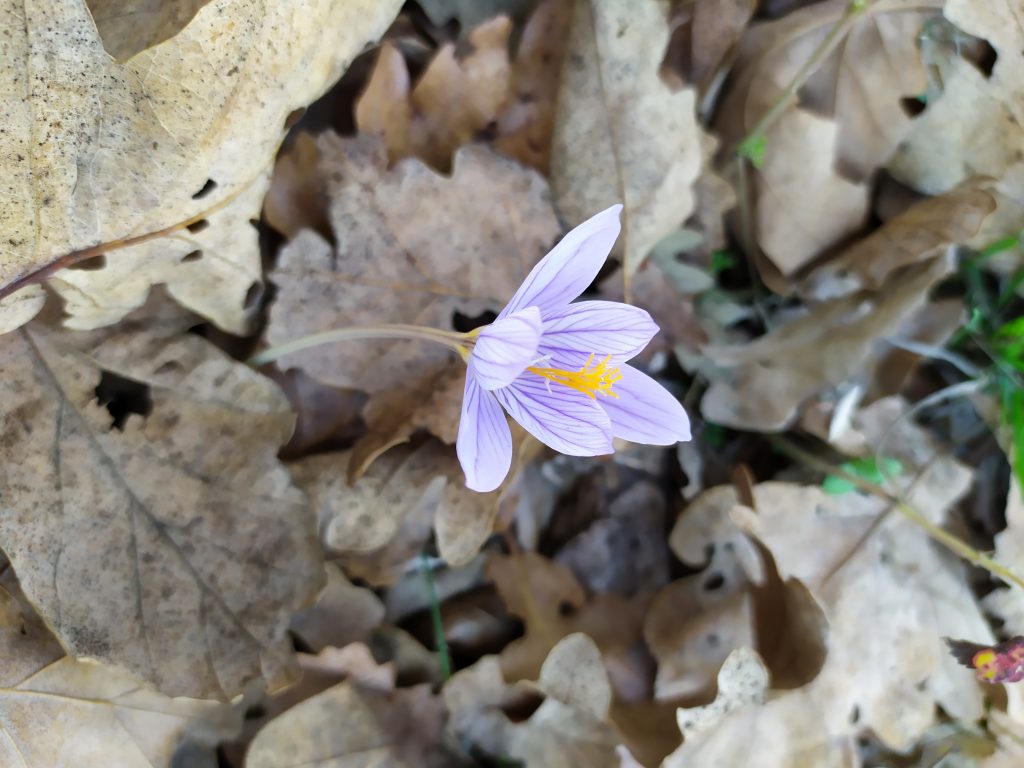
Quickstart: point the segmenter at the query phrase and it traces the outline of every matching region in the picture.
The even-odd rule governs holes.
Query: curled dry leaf
[[[95,765],[115,765],[127,768],[158,768],[171,765],[176,750],[185,742],[211,744],[236,733],[241,724],[224,704],[183,698],[169,698],[144,687],[139,680],[123,670],[63,657],[61,648],[30,609],[21,602],[12,579],[4,578],[4,588],[0,590],[0,656],[5,660],[0,676],[0,719],[4,736],[0,741],[0,763],[23,768],[77,768]]]
[[[718,364],[732,367],[731,379],[714,381],[702,400],[701,406],[704,417],[715,423],[747,429],[774,431],[782,429],[796,417],[801,404],[808,399],[840,383],[859,371],[863,373],[878,339],[894,333],[926,303],[928,290],[951,270],[951,262],[947,255],[914,265],[894,277],[877,293],[862,291],[814,306],[804,315],[743,346],[708,348],[706,353]],[[807,349],[815,349],[818,353],[808,356]]]
[[[294,424],[286,401],[274,385],[246,367],[228,360],[195,335],[167,342],[134,330],[72,337],[35,325],[3,338],[0,354],[4,382],[1,491],[6,505],[0,520],[0,540],[27,594],[70,654],[122,665],[172,695],[231,698],[260,676],[278,685],[289,664],[284,634],[291,614],[314,597],[323,577],[313,517],[302,493],[296,489],[275,455]],[[132,415],[112,429],[110,413],[95,401],[103,370],[131,380],[145,393],[147,415]]]
[[[446,715],[443,701],[431,693],[429,684],[395,690],[389,685],[381,687],[391,675],[373,675],[372,669],[356,668],[354,677],[296,705],[268,723],[256,736],[247,752],[246,765],[250,768],[277,768],[296,765],[405,767],[444,768],[454,763],[441,744]],[[360,668],[373,659],[368,652],[361,654]]]
[[[491,533],[498,502],[496,494],[479,494],[465,488],[461,470],[452,452],[432,440],[415,448],[400,446],[385,452],[358,481],[351,485],[346,478],[346,462],[352,462],[352,453],[314,455],[294,464],[296,480],[308,493],[319,517],[323,541],[333,550],[352,560],[348,566],[358,567],[361,577],[368,578],[367,568],[376,560],[376,573],[369,580],[374,583],[390,583],[400,574],[407,562],[421,551],[434,525],[441,557],[453,564],[463,564],[474,556]]]
[[[470,53],[457,57],[455,43],[448,43],[440,48],[414,87],[410,91],[410,76],[404,59],[398,49],[388,42],[382,46],[371,77],[356,106],[356,123],[362,133],[382,135],[387,146],[389,159],[392,163],[404,157],[417,157],[439,170],[448,170],[455,149],[467,144],[499,116],[509,97],[511,75],[508,49],[512,23],[504,16],[491,20],[472,30],[465,44]]]
[[[382,140],[367,136],[346,140],[327,133],[318,139],[318,173],[327,198],[335,248],[315,232],[303,231],[282,250],[271,279],[280,289],[265,334],[272,345],[333,328],[395,322],[451,329],[455,312],[471,317],[502,307],[559,232],[544,181],[536,174],[477,145],[457,151],[451,177],[443,177],[413,158],[404,160],[388,171]],[[357,447],[360,471],[387,447],[403,441],[418,427],[431,428],[446,442],[454,442],[465,366],[450,351],[428,343],[408,341],[347,342],[343,348],[317,348],[287,356],[283,362],[329,384],[363,390],[372,396],[364,414],[371,431],[363,448]]]
[[[625,0],[576,0],[560,87],[551,155],[551,181],[558,210],[567,221],[578,221],[615,203],[623,203],[622,234],[613,253],[623,257],[624,278],[627,285],[652,246],[676,229],[695,210],[693,187],[703,164],[700,134],[695,112],[695,91],[690,88],[673,93],[658,75],[669,37],[666,3]]]
[[[30,10],[14,0],[2,0],[0,16],[21,21],[9,26],[0,78],[0,90],[25,97],[12,99],[0,147],[5,193],[0,220],[0,286],[11,287],[44,274],[65,254],[110,242],[111,246],[99,269],[64,271],[52,285],[68,302],[71,326],[92,327],[112,323],[143,303],[150,286],[165,282],[174,297],[230,332],[245,332],[262,284],[257,234],[249,219],[256,218],[269,182],[270,163],[285,132],[288,113],[314,100],[334,81],[367,41],[380,34],[399,9],[399,0],[318,0],[297,13],[288,0],[211,0],[171,37],[119,63],[103,46],[122,53],[138,44],[138,26],[105,24],[102,38],[84,0],[35,4]],[[207,224],[124,249],[123,241],[204,215]]]
[[[888,160],[912,124],[902,102],[926,91],[927,79],[916,40],[924,23],[938,14],[940,0],[883,0],[868,4],[837,47],[800,89],[796,107],[783,115],[766,137],[765,166],[757,173],[756,238],[767,256],[783,276],[790,274],[860,227],[866,218],[871,176]],[[793,78],[846,12],[848,0],[830,0],[795,11],[778,20],[754,25],[743,38],[738,59],[715,120],[726,147],[735,147],[783,95]]]

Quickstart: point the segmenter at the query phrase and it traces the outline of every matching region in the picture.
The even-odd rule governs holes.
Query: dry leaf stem
[[[864,492],[877,496],[888,501],[906,517],[921,528],[934,540],[958,556],[983,569],[1012,587],[1014,586],[1024,589],[1024,579],[1016,573],[975,549],[955,535],[928,520],[926,516],[897,496],[890,493],[883,488],[851,473],[845,471],[781,438],[773,438],[772,442],[778,449],[792,458],[814,469],[843,478]]]

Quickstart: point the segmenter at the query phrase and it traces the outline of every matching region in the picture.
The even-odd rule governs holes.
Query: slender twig
[[[781,438],[776,438],[771,441],[779,450],[794,459],[814,469],[843,478],[861,490],[888,501],[909,520],[921,528],[935,541],[963,559],[985,570],[1009,585],[1024,589],[1024,578],[991,558],[975,549],[955,535],[935,524],[910,504],[879,486],[852,473],[847,472]]]

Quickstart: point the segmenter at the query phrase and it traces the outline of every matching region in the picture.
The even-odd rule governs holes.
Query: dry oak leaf
[[[311,102],[333,83],[366,42],[382,33],[401,5],[400,0],[312,0],[298,14],[290,0],[210,0],[175,34],[124,61],[116,61],[104,46],[121,54],[147,36],[134,24],[115,24],[98,5],[104,28],[99,32],[85,0],[46,0],[30,4],[15,0],[1,0],[0,17],[7,19],[1,39],[0,91],[10,95],[4,133],[0,133],[0,196],[0,287],[9,288],[51,272],[56,260],[67,254],[111,242],[110,257],[97,257],[99,269],[62,271],[51,284],[68,302],[69,326],[84,328],[113,323],[144,302],[150,286],[165,282],[175,298],[230,332],[245,332],[261,286],[260,255],[254,226],[269,180],[270,167],[292,111]],[[161,230],[206,212],[205,224],[126,248],[116,247],[120,241]],[[134,9],[144,11],[152,5],[133,3]]]
[[[168,698],[147,688],[123,670],[64,657],[59,645],[19,597],[5,575],[0,595],[0,657],[5,661],[0,675],[0,764],[22,768],[81,768],[85,766],[115,765],[119,768],[171,768],[176,749],[186,741],[211,745],[221,738],[231,738],[240,726],[226,705],[186,698]]]
[[[509,39],[512,28],[511,20],[503,16],[491,20],[472,30],[466,42],[471,52],[458,58],[454,42],[442,46],[412,89],[407,65],[399,50],[391,42],[383,45],[367,86],[356,105],[356,125],[362,133],[383,135],[391,162],[406,157],[417,157],[440,170],[448,170],[455,150],[471,141],[498,116],[509,97],[510,85]]]
[[[427,684],[395,690],[387,675],[373,674],[372,668],[352,670],[356,673],[348,679],[298,704],[272,720],[258,732],[247,753],[246,768],[282,768],[286,766],[322,766],[326,768],[447,768],[455,762],[440,743],[448,714],[440,697],[434,695]],[[362,665],[372,661],[372,655],[365,651]]]
[[[193,336],[166,341],[142,332],[120,331],[75,335],[34,324],[4,337],[0,346],[3,397],[0,544],[14,566],[25,592],[70,655],[123,665],[169,695],[230,698],[261,677],[280,685],[290,664],[285,634],[291,614],[314,598],[323,578],[313,514],[275,455],[294,425],[286,400],[274,384]],[[95,400],[104,370],[147,387],[148,415],[130,415],[120,427],[112,427],[110,413]]]
[[[304,229],[282,249],[271,279],[280,289],[271,311],[265,339],[272,345],[333,328],[397,322],[451,329],[456,311],[473,318],[488,310],[498,310],[509,300],[531,267],[545,253],[560,231],[542,177],[478,145],[457,151],[451,177],[442,176],[412,157],[388,169],[382,140],[369,135],[345,140],[327,133],[318,138],[320,182],[328,199],[334,247],[318,234]],[[364,413],[375,445],[370,457],[403,440],[418,426],[429,429],[446,442],[454,443],[465,370],[454,354],[438,345],[411,341],[348,342],[335,348],[316,348],[284,357],[281,367],[296,366],[325,383],[362,390],[372,395]]]
[[[779,431],[797,417],[800,406],[809,399],[839,384],[855,374],[863,375],[880,339],[897,332],[926,302],[929,289],[948,273],[952,266],[948,252],[941,257],[909,267],[890,279],[880,292],[861,291],[813,306],[807,313],[744,346],[706,348],[706,353],[715,363],[732,368],[729,377],[714,381],[704,396],[701,405],[702,415],[712,422],[744,429]]]
[[[627,286],[646,255],[659,240],[676,230],[695,208],[693,186],[701,172],[702,156],[700,133],[695,111],[695,91],[690,88],[674,92],[660,79],[659,68],[668,42],[667,3],[626,0],[576,0],[559,92],[551,156],[551,183],[559,213],[568,221],[580,221],[614,203],[623,202],[622,235],[612,253],[623,258],[624,280]]]
[[[984,175],[1001,178],[1008,168],[1024,159],[1024,62],[1020,54],[1024,46],[1024,8],[1015,0],[949,0],[944,7],[944,16],[963,32],[988,40],[998,55],[988,76],[973,64],[956,54],[938,62],[942,83],[941,93],[917,120],[890,165],[893,174],[901,181],[930,194],[945,192],[971,176]],[[1024,186],[1018,186],[1017,195],[1024,194]]]

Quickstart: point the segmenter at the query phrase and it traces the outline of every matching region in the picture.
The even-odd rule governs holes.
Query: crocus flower
[[[595,279],[619,233],[621,204],[599,213],[567,234],[534,268],[495,321],[472,334],[465,356],[468,366],[456,450],[470,489],[483,492],[497,489],[511,468],[512,437],[504,411],[537,439],[563,454],[592,457],[613,452],[612,438],[657,445],[669,445],[690,439],[690,422],[680,403],[656,381],[626,363],[644,348],[659,329],[644,309],[606,300],[573,302]]]

